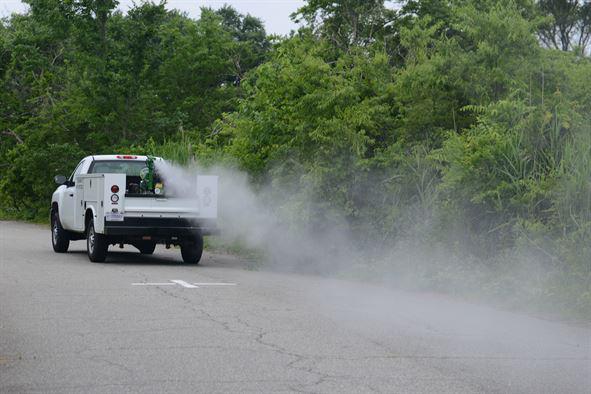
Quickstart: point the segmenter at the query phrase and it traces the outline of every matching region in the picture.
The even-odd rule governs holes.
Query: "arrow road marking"
[[[193,285],[182,280],[171,280],[171,282],[181,285],[182,287],[189,288],[197,288],[198,286]]]

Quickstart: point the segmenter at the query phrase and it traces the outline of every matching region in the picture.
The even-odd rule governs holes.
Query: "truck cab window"
[[[83,167],[85,160],[82,160],[77,166],[74,171],[71,175],[69,179],[70,181],[74,182],[74,179],[76,175],[79,175]]]
[[[141,171],[147,164],[143,161],[124,161],[120,160],[112,161],[108,161],[94,161],[89,169],[89,173],[106,173],[125,174],[128,176],[135,176],[139,177]]]

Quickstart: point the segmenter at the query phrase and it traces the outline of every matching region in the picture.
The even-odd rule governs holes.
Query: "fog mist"
[[[330,222],[302,219],[293,207],[287,205],[291,190],[282,190],[275,184],[254,188],[244,172],[220,166],[202,168],[195,164],[184,167],[160,161],[156,169],[164,180],[165,187],[180,196],[190,191],[198,174],[219,175],[219,192],[218,215],[221,232],[220,239],[223,245],[234,246],[257,252],[261,257],[256,264],[267,269],[368,281],[410,290],[435,291],[466,296],[515,307],[519,303],[515,294],[530,296],[533,300],[544,286],[551,269],[543,264],[539,251],[529,246],[514,248],[494,258],[482,259],[457,246],[431,242],[425,234],[433,224],[432,213],[416,206],[403,207],[412,218],[395,241],[379,237],[372,238],[352,231],[346,217],[319,211],[322,201],[312,196],[302,203],[312,204],[319,217],[330,217]],[[488,278],[497,278],[515,286],[511,291]],[[448,232],[463,230],[451,224],[444,230]],[[372,225],[368,223],[357,224],[357,229]],[[371,199],[371,188],[366,195]],[[312,227],[307,221],[317,224]]]

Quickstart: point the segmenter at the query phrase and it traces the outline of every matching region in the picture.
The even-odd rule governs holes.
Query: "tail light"
[[[119,191],[120,190],[118,185],[113,185],[111,188],[111,192],[114,193],[118,193]]]
[[[117,155],[116,157],[119,159],[127,159],[131,160],[133,159],[137,159],[137,156],[125,155]]]

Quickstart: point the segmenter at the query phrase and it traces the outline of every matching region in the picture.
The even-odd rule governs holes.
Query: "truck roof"
[[[86,157],[88,158],[92,158],[92,160],[99,161],[105,161],[124,160],[141,161],[145,161],[147,160],[147,156],[141,155],[136,155],[120,154],[118,155],[96,155]],[[156,160],[163,160],[159,157],[155,157]]]

